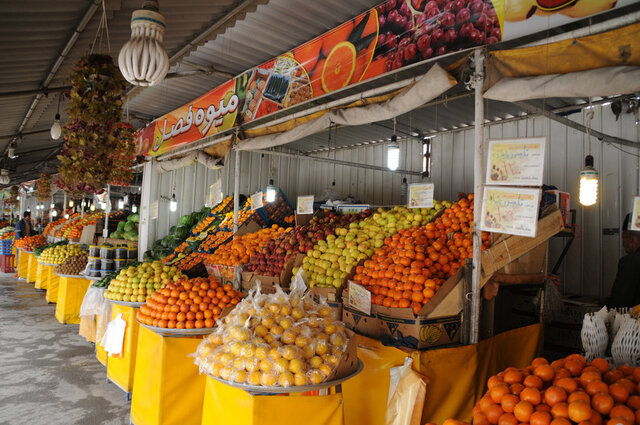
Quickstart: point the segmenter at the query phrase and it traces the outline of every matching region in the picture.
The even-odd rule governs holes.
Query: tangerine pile
[[[488,391],[478,402],[473,410],[473,425],[517,425],[523,423],[534,425],[569,425],[573,424],[586,425],[632,425],[640,423],[640,367],[623,366],[616,369],[610,369],[608,362],[598,357],[589,363],[580,354],[573,354],[549,364],[545,358],[535,358],[531,365],[523,369],[509,368],[488,379]]]
[[[137,314],[137,321],[143,324],[156,327],[174,329],[213,328],[223,309],[228,306],[234,306],[239,303],[242,297],[241,293],[234,290],[230,284],[221,285],[216,277],[205,278],[183,279],[169,283],[163,288],[153,293],[141,307]]]
[[[256,253],[270,240],[279,236],[287,230],[275,224],[270,227],[253,233],[248,233],[220,246],[216,251],[207,258],[206,262],[210,264],[216,264],[228,266],[238,266],[244,264],[249,263],[251,256]]]
[[[472,226],[474,210],[473,194],[461,199],[450,207],[444,210],[443,214],[434,221],[425,225],[402,230],[385,239],[384,245],[376,250],[373,256],[362,265],[357,267],[353,281],[363,285],[372,293],[372,303],[387,307],[412,308],[415,314],[433,297],[444,281],[453,275],[464,263],[466,259],[472,257],[473,244],[472,237]],[[482,232],[483,250],[489,245],[489,233]]]
[[[37,235],[33,236],[27,236],[15,241],[14,244],[17,248],[23,249],[27,251],[33,251],[33,249],[47,244],[46,238],[41,235]]]

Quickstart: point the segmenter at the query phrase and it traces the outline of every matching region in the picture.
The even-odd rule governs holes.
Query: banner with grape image
[[[554,26],[638,1],[634,0],[566,0],[388,0],[324,34],[298,47],[245,72],[192,102],[158,119],[137,133],[139,154],[156,156],[208,136],[263,117],[273,113],[415,63],[461,50],[494,43],[549,29],[552,22]]]

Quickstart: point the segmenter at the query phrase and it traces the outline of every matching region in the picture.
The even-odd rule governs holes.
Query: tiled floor
[[[62,325],[55,318],[55,304],[47,304],[43,291],[36,291],[33,284],[28,284],[10,275],[0,273],[0,424],[23,425],[52,425],[63,424],[110,425],[129,424],[130,403],[126,399],[125,394],[113,384],[106,382],[106,370],[95,358],[94,345],[78,335],[78,325]]]

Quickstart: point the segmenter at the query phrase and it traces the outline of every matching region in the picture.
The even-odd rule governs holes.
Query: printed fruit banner
[[[633,3],[638,0],[526,0],[389,0],[328,32],[280,56],[247,71],[188,104],[156,120],[137,134],[139,153],[152,156],[160,155],[200,139],[268,115],[272,113],[420,61],[476,46],[491,44],[544,30],[614,8]]]

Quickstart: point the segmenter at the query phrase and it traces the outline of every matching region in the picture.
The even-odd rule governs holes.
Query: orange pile
[[[535,358],[531,365],[523,369],[509,368],[488,379],[488,391],[478,402],[473,410],[473,425],[516,425],[527,422],[531,425],[570,425],[574,424],[587,425],[632,425],[640,423],[640,367],[624,366],[611,370],[606,360],[597,357],[589,364],[580,354],[573,354],[563,359],[554,361],[550,365],[545,358]]]
[[[43,232],[43,235],[46,236],[50,234],[53,230],[54,228],[68,220],[63,217],[57,220],[48,223]],[[71,215],[71,219],[76,218],[78,214],[77,213],[72,216]]]
[[[445,280],[453,275],[464,263],[466,259],[472,257],[472,226],[474,210],[473,195],[461,199],[443,212],[435,221],[424,226],[401,230],[385,240],[384,245],[376,250],[373,256],[362,265],[357,267],[353,281],[363,285],[372,293],[372,303],[387,307],[412,308],[415,314],[432,298]],[[489,233],[483,232],[483,251],[489,244]]]
[[[271,239],[277,237],[287,230],[275,224],[269,228],[263,229],[253,233],[248,233],[220,246],[216,251],[207,258],[206,262],[210,264],[216,264],[230,266],[237,266],[249,263],[251,256],[256,253]]]
[[[33,236],[29,236],[15,241],[14,244],[17,248],[23,249],[27,251],[33,251],[33,249],[47,244],[46,238],[41,235],[37,235]]]
[[[208,278],[183,279],[176,282],[168,283],[164,288],[153,293],[141,307],[137,314],[137,321],[143,324],[156,327],[174,329],[213,328],[221,313],[225,307],[233,307],[240,302],[242,295],[233,289],[230,283],[222,286],[215,277]]]

